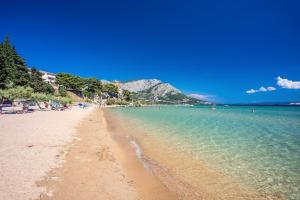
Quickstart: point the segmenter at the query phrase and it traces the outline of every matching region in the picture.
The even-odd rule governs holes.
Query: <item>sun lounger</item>
[[[41,103],[39,109],[41,111],[50,111],[51,109],[50,107],[49,109],[50,105],[48,108],[47,109],[44,103]]]
[[[2,114],[15,114],[16,113],[16,109],[15,111],[14,107],[10,106],[4,106],[3,108],[2,106],[1,113]]]

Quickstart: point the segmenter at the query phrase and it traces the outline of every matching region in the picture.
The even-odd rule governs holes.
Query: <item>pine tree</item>
[[[8,88],[13,86],[14,84],[13,82],[15,78],[15,76],[14,76],[16,72],[14,66],[14,62],[12,50],[9,40],[8,36],[7,35],[2,46],[1,55],[2,65],[0,71],[1,69],[0,82],[1,88]]]
[[[0,43],[0,89],[2,89],[6,86],[4,86],[4,82],[7,76],[7,74],[4,64],[4,54],[3,47],[3,43]]]
[[[12,49],[14,61],[15,69],[16,67],[15,81],[15,85],[20,86],[26,86],[30,83],[29,82],[30,77],[28,69],[23,58],[18,55],[14,46]]]
[[[15,47],[12,47],[10,43],[9,38],[7,35],[3,43],[1,43],[0,48],[0,88],[4,89],[13,87],[18,86],[28,86],[29,82],[30,75],[29,74],[28,69],[23,58],[17,54]]]

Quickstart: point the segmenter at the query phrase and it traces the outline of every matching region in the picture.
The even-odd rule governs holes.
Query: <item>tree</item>
[[[16,48],[11,46],[8,35],[3,42],[5,43],[1,43],[0,48],[0,88],[5,89],[5,88],[9,88],[17,86],[27,86],[29,82],[29,76],[28,69],[23,58],[17,54]]]
[[[109,94],[110,96],[114,97],[118,97],[118,87],[113,84],[105,84],[103,87],[103,92],[105,92]]]
[[[28,85],[30,80],[30,76],[29,71],[25,63],[25,60],[17,54],[16,48],[14,47],[13,46],[12,50],[15,68],[16,68],[15,81],[14,80],[15,85],[20,86],[26,86]]]
[[[60,96],[64,97],[68,96],[67,90],[66,90],[65,86],[61,85],[61,87],[60,85],[58,91]]]
[[[37,102],[49,101],[54,99],[55,98],[51,95],[42,93],[34,93],[31,95],[31,99]]]
[[[26,99],[31,98],[32,92],[33,94],[33,89],[29,87],[23,87],[19,86],[15,88],[12,88],[4,90],[0,90],[0,95],[1,99],[4,98],[6,98],[12,101],[16,99]]]
[[[56,76],[56,83],[59,85],[63,86],[67,89],[78,90],[76,91],[81,91],[84,86],[84,79],[80,78],[82,77],[71,75],[72,74],[62,73],[58,73]]]
[[[86,90],[82,90],[84,91],[82,93],[85,98],[92,98],[92,93]]]
[[[96,79],[97,78],[88,78],[84,79],[85,90],[93,94],[98,94],[101,92],[103,85],[102,87],[102,83],[101,81]]]
[[[37,69],[33,68],[31,70],[30,83],[30,87],[33,88],[34,92],[41,93],[52,94],[54,93],[54,89],[53,88],[50,84],[43,81],[42,76],[42,75]]]
[[[132,100],[132,96],[131,92],[127,90],[123,90],[123,96],[126,101],[131,101]]]
[[[1,89],[5,88],[5,84],[4,84],[7,74],[5,67],[4,54],[4,50],[3,43],[0,43],[0,89]]]
[[[1,64],[0,69],[0,87],[3,89],[8,88],[13,86],[13,81],[15,80],[15,76],[14,75],[16,74],[14,66],[14,61],[13,57],[12,48],[9,41],[9,37],[7,35],[6,37],[3,44],[1,44],[1,56],[0,60]]]

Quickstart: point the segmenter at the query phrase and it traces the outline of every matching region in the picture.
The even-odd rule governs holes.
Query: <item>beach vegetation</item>
[[[52,100],[52,101],[56,101],[63,105],[70,104],[74,103],[73,102],[71,98],[67,97],[61,97],[57,96],[59,97],[54,96]]]
[[[107,105],[121,105],[125,106],[126,105],[130,105],[130,102],[127,101],[123,99],[117,98],[108,98],[106,102]]]
[[[116,102],[114,98],[108,98],[106,102],[107,105],[114,105]]]
[[[7,90],[0,90],[0,95],[1,99],[5,99],[4,98],[11,100],[9,101],[12,101],[16,99],[26,99],[30,98],[33,92],[33,89],[29,87],[23,88],[25,87],[18,86],[18,87],[6,89]]]
[[[29,87],[24,87],[18,86],[18,87],[6,89],[0,89],[0,97],[1,101],[4,99],[9,99],[7,100],[13,101],[18,99],[25,100],[32,100],[37,102],[42,102],[55,101],[62,104],[70,104],[72,103],[72,99],[68,97],[65,97],[55,96],[51,94],[39,93],[35,93],[33,89]]]
[[[31,95],[31,99],[39,102],[49,101],[54,99],[54,96],[48,94],[40,93],[34,93]]]
[[[68,95],[67,91],[65,87],[61,85],[60,87],[59,85],[58,91],[59,95],[63,97],[67,97]]]

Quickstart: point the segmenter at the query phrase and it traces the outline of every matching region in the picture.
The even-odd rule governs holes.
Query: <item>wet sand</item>
[[[141,199],[154,200],[161,200],[178,199],[177,193],[168,189],[156,176],[146,169],[142,162],[138,158],[135,151],[134,147],[130,142],[130,140],[120,127],[115,119],[108,114],[106,109],[103,113],[105,117],[107,124],[107,128],[109,132],[113,138],[117,143],[118,148],[117,149],[118,153],[118,157],[124,167],[126,173],[131,180],[133,185],[138,192]]]

